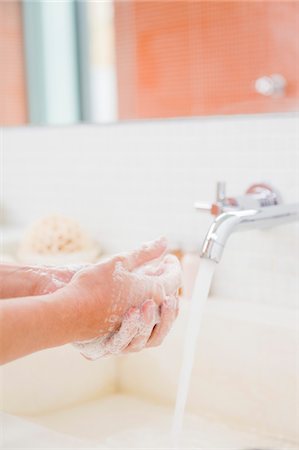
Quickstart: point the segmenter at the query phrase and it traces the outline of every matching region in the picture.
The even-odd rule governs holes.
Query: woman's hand
[[[147,347],[152,347],[160,345],[168,333],[172,325],[178,314],[178,297],[167,298],[159,309],[153,300],[148,300],[142,304],[140,308],[136,307],[130,308],[125,315],[119,330],[101,337],[98,337],[88,341],[74,342],[74,346],[79,349],[82,355],[86,358],[92,360],[107,356],[137,352]]]
[[[131,351],[136,351],[146,346],[152,346],[160,344],[170,328],[177,315],[178,309],[177,292],[180,285],[180,266],[178,260],[172,255],[163,256],[167,247],[166,241],[162,239],[153,242],[130,254],[117,256],[107,261],[86,267],[76,273],[68,284],[59,293],[70,308],[77,313],[76,337],[77,345],[85,356],[94,359],[103,355]]]
[[[1,329],[0,356],[0,363],[5,363],[37,351],[70,343],[76,341],[84,355],[92,359],[109,354],[117,354],[121,352],[137,351],[146,346],[158,345],[166,335],[177,314],[177,291],[180,285],[180,266],[178,260],[171,255],[164,256],[166,249],[166,241],[160,240],[147,245],[132,253],[115,257],[105,262],[73,269],[30,268],[30,277],[23,277],[24,283],[20,283],[24,273],[20,268],[5,266],[0,274],[4,281],[6,293],[11,290],[11,296],[5,295],[7,299],[0,302],[0,325]],[[33,275],[45,281],[37,285],[40,291],[31,292]],[[18,290],[26,291],[21,298],[15,294]],[[36,274],[35,270],[44,270],[46,275]]]
[[[71,280],[73,276],[82,266],[69,266],[57,268],[46,266],[19,266],[7,264],[0,265],[0,298],[4,299],[22,297],[35,296],[47,294],[54,292],[67,284]]]
[[[86,265],[68,265],[66,266],[57,267],[45,266],[33,266],[28,269],[35,278],[35,282],[32,294],[30,295],[39,295],[50,294],[66,286],[71,280],[76,273],[83,268],[88,266]]]

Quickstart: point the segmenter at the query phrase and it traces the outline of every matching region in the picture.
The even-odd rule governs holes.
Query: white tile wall
[[[279,188],[286,202],[299,201],[299,115],[287,115],[256,116],[125,123],[105,126],[84,125],[61,128],[9,128],[2,130],[3,199],[8,222],[23,226],[49,212],[60,212],[75,217],[103,242],[108,251],[126,250],[140,242],[164,233],[172,239],[196,244],[202,240],[210,222],[210,217],[193,212],[194,200],[213,200],[216,180],[227,180],[229,194],[240,194],[253,182],[266,180]],[[293,307],[299,306],[299,228],[297,223],[266,231],[252,231],[232,236],[217,271],[213,287],[215,294],[239,301],[246,300],[287,305]]]

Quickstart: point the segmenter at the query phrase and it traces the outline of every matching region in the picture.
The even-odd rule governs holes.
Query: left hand
[[[63,287],[70,282],[76,272],[86,266],[74,266],[76,265],[61,267],[39,266],[22,266],[10,264],[0,264],[0,299],[10,299],[20,297],[38,296],[52,293]]]

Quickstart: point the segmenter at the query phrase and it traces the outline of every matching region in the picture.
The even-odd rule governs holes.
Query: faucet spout
[[[229,237],[233,232],[241,230],[261,228],[270,228],[277,225],[299,220],[299,203],[287,205],[282,204],[278,205],[263,207],[258,209],[238,210],[225,212],[216,217],[209,230],[204,241],[201,252],[201,257],[209,259],[218,263],[221,259],[226,243]]]

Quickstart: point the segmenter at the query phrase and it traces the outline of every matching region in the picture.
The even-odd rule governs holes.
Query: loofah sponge
[[[44,259],[50,262],[56,258],[60,263],[62,258],[69,262],[75,261],[78,256],[82,259],[89,261],[94,260],[95,254],[99,254],[99,249],[88,235],[75,220],[59,215],[51,215],[41,219],[32,225],[27,231],[21,244],[18,254],[19,260],[26,261],[40,262]]]

